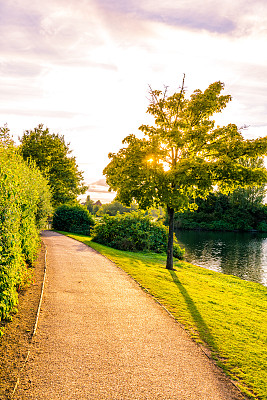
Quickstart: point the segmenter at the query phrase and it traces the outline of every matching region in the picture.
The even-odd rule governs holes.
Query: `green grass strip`
[[[136,253],[120,251],[92,242],[89,237],[81,235],[65,233],[70,237],[82,242],[104,255],[130,275],[146,289],[167,308],[177,321],[181,323],[194,340],[205,345],[211,352],[212,356],[220,367],[234,380],[237,386],[250,398],[266,400],[267,398],[267,288],[258,283],[248,282],[233,276],[222,274],[198,267],[183,261],[175,261],[175,271],[168,271],[165,267],[166,256],[152,253]]]

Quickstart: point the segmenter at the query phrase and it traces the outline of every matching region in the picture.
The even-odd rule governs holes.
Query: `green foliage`
[[[54,213],[52,225],[55,230],[77,233],[89,235],[92,227],[94,224],[94,219],[85,206],[79,204],[73,205],[64,204],[56,209],[55,213]]]
[[[246,188],[241,187],[234,190],[229,196],[230,201],[232,206],[244,209],[253,211],[257,210],[262,207],[265,198],[266,192],[266,187],[265,183],[262,185],[258,185],[251,187],[244,187]],[[257,157],[255,158],[249,158],[245,160],[241,160],[239,161],[241,165],[250,168],[255,168],[265,170],[264,159],[261,157]]]
[[[152,222],[149,216],[145,216],[144,213],[138,212],[131,212],[133,213],[119,214],[115,216],[104,215],[101,220],[97,222],[93,230],[92,235],[93,241],[112,247],[126,251],[153,251],[159,253],[167,251],[167,240],[168,234],[167,229],[163,224]],[[174,256],[181,259],[185,251],[180,249],[178,243],[175,243],[174,248]]]
[[[0,127],[0,142],[2,147],[6,147],[12,145],[14,145],[14,141],[12,139],[10,135],[10,131],[6,123],[3,127]]]
[[[267,232],[267,212],[266,214],[266,221],[264,221],[260,222],[258,226],[257,225],[257,229],[261,232]]]
[[[266,182],[266,170],[258,165],[248,165],[239,161],[260,155],[264,155],[267,151],[267,137],[253,140],[245,140],[235,125],[231,124],[227,126],[214,128],[216,122],[211,119],[213,113],[220,112],[232,98],[220,95],[224,85],[220,82],[214,82],[203,93],[198,89],[192,94],[190,99],[186,99],[183,87],[181,92],[168,97],[160,91],[151,91],[151,101],[147,111],[155,118],[155,126],[144,125],[139,128],[144,133],[144,138],[140,139],[133,135],[127,136],[123,142],[128,146],[123,148],[116,154],[109,154],[110,162],[104,170],[110,188],[118,192],[117,199],[128,206],[134,198],[141,208],[146,208],[156,205],[169,206],[177,211],[181,211],[190,207],[194,208],[194,199],[198,197],[205,197],[212,191],[215,184],[221,192],[227,193],[238,187],[248,187],[252,185],[260,185]]]
[[[86,200],[84,204],[88,210],[90,212],[88,213],[94,214],[94,201],[90,198],[90,194],[89,196],[88,194]]]
[[[88,210],[92,215],[98,215],[99,208],[100,210],[102,206],[102,204],[99,200],[95,202],[90,198],[90,195],[88,195],[84,204]]]
[[[229,95],[221,95],[224,85],[220,82],[213,83],[203,92],[199,90],[195,90],[189,99],[185,97],[184,80],[180,92],[167,97],[167,91],[150,90],[151,97],[148,111],[154,119],[154,126],[143,125],[139,128],[143,134],[143,139],[132,135],[127,136],[123,142],[126,146],[115,153],[109,154],[110,162],[104,170],[109,188],[117,192],[117,200],[128,206],[134,201],[143,209],[160,206],[167,208],[169,216],[169,230],[170,228],[167,268],[172,269],[171,244],[174,211],[179,211],[196,208],[195,200],[198,196],[204,198],[212,191],[215,185],[222,193],[228,193],[239,187],[260,186],[266,182],[267,174],[264,167],[248,165],[239,161],[265,155],[267,151],[267,137],[251,140],[245,140],[236,125],[232,124],[222,127],[215,127],[215,122],[212,118],[213,114],[222,111],[231,99]]]
[[[97,212],[98,217],[99,216],[102,216],[106,214],[111,215],[109,216],[114,216],[118,214],[131,213],[129,212],[137,211],[138,207],[137,205],[133,204],[132,203],[130,207],[126,207],[124,206],[119,202],[115,200],[112,202],[107,204],[103,204],[99,209]]]
[[[24,159],[26,160],[30,159],[35,161],[37,166],[48,180],[52,191],[52,203],[55,208],[65,203],[77,202],[76,201],[77,196],[85,192],[86,187],[83,183],[82,173],[78,169],[75,158],[70,156],[69,144],[65,143],[63,135],[55,134],[50,134],[48,128],[44,129],[42,124],[33,130],[25,131],[23,135],[20,139],[21,143],[20,149]]]
[[[256,189],[252,188],[246,189],[241,188],[228,195],[224,195],[218,192],[212,193],[205,199],[196,198],[197,209],[193,212],[188,211],[176,213],[175,218],[175,227],[182,229],[192,229],[215,230],[229,231],[234,230],[239,230],[246,231],[253,230],[266,231],[267,221],[267,213],[266,207],[261,202],[263,189],[259,191],[259,199],[255,193]]]
[[[51,196],[50,190],[47,181],[41,174],[32,162],[29,166],[18,153],[16,148],[12,144],[4,135],[0,142],[0,320],[10,318],[10,314],[17,303],[17,289],[24,287],[27,282],[30,278],[30,274],[26,264],[32,265],[35,259],[39,245],[39,231],[43,226],[47,217],[52,211],[50,200]]]

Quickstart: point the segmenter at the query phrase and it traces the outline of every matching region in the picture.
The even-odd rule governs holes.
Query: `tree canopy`
[[[55,208],[63,204],[75,202],[78,195],[85,193],[86,187],[83,182],[82,172],[79,172],[75,157],[70,156],[71,152],[69,148],[69,144],[65,143],[64,136],[57,134],[51,134],[48,128],[44,129],[43,125],[41,124],[33,130],[26,130],[20,139],[21,143],[20,147],[21,153],[24,159],[33,159],[41,171],[48,179],[52,192],[52,203]]]
[[[251,140],[245,140],[241,132],[234,123],[223,127],[215,126],[215,122],[212,118],[213,114],[221,112],[231,99],[231,95],[220,95],[225,85],[219,81],[211,84],[204,92],[198,89],[193,92],[189,98],[186,97],[183,80],[180,90],[172,95],[168,96],[167,88],[163,91],[150,89],[150,103],[147,111],[154,117],[154,125],[143,125],[139,128],[143,135],[142,139],[132,134],[128,136],[122,141],[125,146],[116,153],[109,154],[110,162],[104,170],[110,189],[117,192],[117,200],[128,206],[134,201],[138,202],[139,207],[145,209],[159,205],[167,207],[169,219],[169,241],[167,261],[167,269],[173,269],[173,222],[174,212],[197,207],[195,199],[199,197],[204,198],[216,189],[224,193],[228,193],[239,187],[259,186],[266,182],[267,176],[265,168],[246,164],[245,160],[265,155],[267,151],[267,137]]]

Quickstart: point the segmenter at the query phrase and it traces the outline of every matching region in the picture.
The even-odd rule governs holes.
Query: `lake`
[[[222,273],[234,275],[246,280],[260,283],[267,286],[267,233],[249,232],[222,232],[196,231],[176,230],[176,236],[181,247],[185,248],[186,252],[185,257],[187,262],[200,266]]]

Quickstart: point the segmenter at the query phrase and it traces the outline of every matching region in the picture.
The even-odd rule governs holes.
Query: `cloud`
[[[27,109],[6,109],[2,108],[1,110],[1,114],[9,115],[24,116],[34,116],[38,115],[39,118],[43,118],[43,117],[47,118],[68,119],[72,118],[78,114],[66,111],[60,111],[56,110],[56,111],[49,109],[45,110]]]
[[[0,3],[0,41],[1,55],[12,57],[12,55],[25,57],[37,63],[50,63],[57,64],[65,63],[69,60],[81,59],[81,53],[85,59],[88,55],[88,50],[98,46],[103,43],[94,13],[90,6],[90,2],[84,2],[78,7],[75,1],[48,0],[42,3],[25,0],[21,3],[13,0],[6,0]]]
[[[48,0],[44,3],[34,2],[27,0],[20,2],[12,0],[5,0],[0,3],[0,44],[1,52],[10,55],[14,54],[29,57],[37,62],[71,65],[89,60],[98,63],[94,58],[99,54],[97,49],[106,45],[109,40],[107,33],[117,40],[117,44],[124,46],[131,44],[141,46],[145,49],[149,49],[149,40],[155,33],[155,24],[161,24],[181,29],[209,32],[213,34],[226,35],[240,35],[257,30],[263,32],[266,27],[267,3],[263,0],[238,0],[234,2],[229,0],[220,1],[208,0],[191,0],[175,2],[171,0],[166,0],[155,5],[154,0],[100,0],[95,0],[80,2],[78,7],[76,0]],[[111,63],[103,62],[106,66]]]
[[[227,89],[233,96],[233,102],[237,107],[234,117],[236,118],[236,123],[250,125],[251,127],[267,125],[266,117],[267,113],[266,93],[267,91],[266,70],[266,66],[254,64],[250,61],[245,64],[243,63],[231,65],[232,73],[235,78],[228,86]]]
[[[27,27],[28,30],[36,30],[40,24],[40,16],[39,12],[35,12],[31,7],[28,7],[24,2],[25,6],[24,7],[16,1],[7,0],[5,1],[1,1],[0,6],[0,24],[1,28],[9,26],[9,27],[20,26]]]
[[[109,193],[109,189],[108,191],[109,186],[107,184],[105,179],[101,179],[97,181],[90,184],[89,187],[89,192],[102,193]]]
[[[22,60],[23,61],[15,61],[3,60],[5,61],[0,61],[0,73],[2,77],[4,77],[8,76],[13,78],[20,77],[35,77],[39,75],[42,70],[42,69],[39,64],[30,63],[26,61]]]
[[[179,29],[185,29],[199,31],[206,31],[214,34],[233,35],[241,36],[250,32],[266,30],[267,8],[266,0],[238,0],[234,1],[230,0],[219,1],[213,0],[182,0],[175,2],[172,0],[166,0],[156,4],[154,0],[139,1],[127,0],[116,1],[104,0],[100,2],[95,0],[98,9],[106,18],[106,25],[110,27],[114,33],[119,31],[127,34],[130,31],[135,32],[135,38],[138,34],[138,30],[144,31],[145,24],[153,22],[173,26]],[[120,17],[121,24],[117,24]]]
[[[218,13],[218,7],[214,7],[214,1],[213,4],[206,0],[205,2],[196,0],[195,1],[179,2],[175,4],[172,2],[163,2],[159,7],[155,8],[151,2],[148,2],[148,6],[144,9],[143,14],[146,18],[182,29],[205,30],[209,32],[222,34],[231,32],[235,30],[236,24],[234,20],[228,16],[225,12],[222,12],[220,5]]]
[[[26,55],[35,44],[41,44],[40,37],[41,13],[35,10],[31,7],[27,7],[27,4],[22,5],[15,1],[8,0],[0,2],[0,43],[1,53],[4,52],[9,55],[16,53]]]
[[[116,193],[112,191],[112,192],[108,191],[108,186],[105,179],[101,179],[97,181],[90,184],[89,183],[89,188],[87,192],[86,192],[84,196],[81,196],[81,201],[85,201],[85,200],[88,194],[92,200],[95,201],[100,200],[102,204],[111,202],[115,198],[116,194]]]

